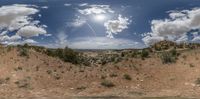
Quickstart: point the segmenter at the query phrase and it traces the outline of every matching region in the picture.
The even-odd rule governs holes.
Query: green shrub
[[[200,85],[200,78],[197,78],[196,82],[195,80],[196,84]]]
[[[81,56],[78,55],[80,54],[71,49],[67,47],[63,49],[57,48],[59,49],[47,49],[45,53],[49,56],[56,57],[57,57],[66,62],[69,62],[75,64],[81,64],[82,61],[79,60],[81,60]],[[82,59],[84,59],[83,57]]]
[[[141,55],[142,58],[147,58],[149,56],[149,52],[145,50],[142,50]]]
[[[13,46],[8,46],[7,49],[8,53],[9,52],[13,49]]]
[[[31,87],[29,81],[31,78],[30,77],[28,78],[28,77],[15,82],[15,84],[19,87],[17,88],[21,88],[30,89]]]
[[[174,63],[176,62],[176,56],[174,56],[170,53],[168,52],[165,52],[161,53],[161,59],[163,64]]]
[[[70,62],[74,64],[78,64],[79,62],[79,57],[77,52],[73,51],[73,50],[66,47],[63,52],[63,60],[66,62]]]
[[[106,79],[107,77],[108,76],[102,75],[101,74],[101,79]]]
[[[128,80],[132,80],[131,76],[127,74],[125,74],[123,75],[124,79]]]
[[[102,86],[110,88],[110,87],[114,87],[115,86],[111,81],[105,80],[101,82],[101,84]]]
[[[177,56],[178,54],[176,50],[177,49],[172,49],[170,52],[172,56]]]
[[[125,53],[123,51],[121,54],[121,57],[125,57]]]
[[[115,73],[113,73],[108,76],[112,77],[116,77],[119,76]]]
[[[175,50],[177,49],[173,49],[167,52],[162,52],[161,55],[161,59],[164,64],[171,63],[175,63],[177,59],[180,54]]]
[[[25,56],[28,57],[29,55],[28,53],[28,49],[26,48],[21,47],[19,51],[19,55],[21,56]]]

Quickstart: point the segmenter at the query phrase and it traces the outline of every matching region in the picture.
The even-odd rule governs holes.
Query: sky
[[[191,42],[200,43],[200,1],[198,0],[0,0],[0,43],[7,45],[25,44],[25,43],[53,48],[63,48],[67,46],[74,49],[117,49],[140,48],[147,47],[157,42],[164,40],[170,40],[178,43],[187,42],[185,43]]]

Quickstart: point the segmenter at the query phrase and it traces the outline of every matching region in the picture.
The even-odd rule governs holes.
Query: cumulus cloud
[[[82,38],[77,38],[73,40],[72,39],[69,43],[69,47],[71,48],[78,49],[117,49],[122,48],[120,49],[131,48],[141,48],[143,47],[142,44],[141,44],[138,42],[133,41],[128,39],[112,39],[105,37],[92,37],[94,38],[86,37],[80,37]]]
[[[15,4],[15,5],[4,6],[0,7],[0,29],[5,29],[5,28],[11,31],[16,30],[30,23],[31,17],[28,16],[31,15],[38,13],[36,12],[40,12],[36,9],[31,7],[32,6],[24,5],[19,5]]]
[[[24,37],[28,38],[33,36],[37,36],[40,34],[46,34],[46,30],[44,29],[43,25],[39,26],[40,21],[36,20],[35,20],[30,16],[33,15],[34,15],[39,12],[38,7],[33,5],[17,4],[12,4],[14,5],[10,5],[2,6],[0,8],[0,32],[1,30],[0,37],[0,42],[6,44],[10,44],[14,42],[22,43],[27,40],[25,39],[21,39]],[[10,32],[12,32],[16,33],[16,34],[9,36],[8,36]],[[15,44],[17,43],[13,43]]]
[[[146,45],[151,45],[157,42],[164,40],[164,37],[156,36],[152,36],[148,35],[150,36],[146,36],[142,39]]]
[[[145,36],[143,40],[146,44],[150,44],[155,43],[154,40],[152,41],[153,38],[158,38],[158,37],[166,39],[164,40],[169,40],[174,41],[179,43],[180,42],[187,42],[189,40],[187,35],[185,34],[190,33],[191,30],[198,29],[199,31],[200,27],[200,8],[196,8],[191,10],[174,11],[170,11],[169,13],[169,17],[171,18],[160,20],[152,20],[151,25],[151,29],[152,31],[151,36]],[[153,43],[148,43],[151,42]]]
[[[6,41],[2,42],[2,44],[9,45],[17,45],[30,44],[37,44],[38,42],[32,39],[26,39],[26,40],[12,41]]]
[[[16,41],[21,39],[21,36],[15,35],[11,36],[5,35],[1,36],[0,35],[0,40],[1,42],[8,41]]]
[[[104,25],[107,31],[105,32],[108,34],[107,37],[112,38],[113,38],[113,34],[117,34],[121,32],[125,29],[127,29],[129,24],[130,24],[131,20],[127,19],[129,18],[123,17],[120,15],[119,14],[118,19],[114,20],[108,20],[108,21],[104,23]]]
[[[192,41],[193,42],[199,42],[200,40],[200,36],[197,36],[193,38]]]
[[[78,10],[81,14],[86,15],[101,14],[110,13],[114,13],[114,12],[110,7],[109,5],[89,5],[86,3],[87,4],[82,4],[78,6],[87,7],[83,9],[80,9]]]
[[[26,27],[22,27],[16,34],[23,37],[29,38],[35,36],[39,36],[41,34],[46,34],[47,33],[46,30],[40,27],[32,26],[24,26]]]

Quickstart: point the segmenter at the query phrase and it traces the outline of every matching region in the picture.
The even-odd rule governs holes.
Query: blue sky
[[[163,40],[170,40],[178,43],[183,42],[199,42],[200,40],[199,32],[200,26],[200,8],[199,10],[200,0],[130,0],[0,0],[0,42],[4,44],[20,44],[29,43],[42,46],[51,47],[64,47],[66,46],[77,49],[112,49],[135,48],[141,48],[146,47],[156,42]]]

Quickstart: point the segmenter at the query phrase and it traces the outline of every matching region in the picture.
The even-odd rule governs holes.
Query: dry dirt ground
[[[18,98],[37,97],[57,97],[80,96],[123,96],[138,97],[149,96],[153,97],[164,96],[171,96],[194,97],[200,97],[200,86],[196,84],[196,80],[200,77],[200,51],[199,49],[182,52],[178,58],[177,62],[172,64],[163,64],[160,59],[157,55],[152,55],[144,60],[137,58],[129,58],[118,63],[110,63],[102,66],[98,65],[90,66],[79,66],[64,62],[57,58],[51,57],[32,50],[29,51],[29,57],[25,57],[19,56],[19,52],[15,48],[8,51],[4,48],[0,48],[0,97],[7,97],[5,98],[14,97]],[[109,88],[101,85],[101,83],[106,80],[111,82],[115,85]],[[131,79],[128,80],[124,78],[124,74],[130,75]]]

